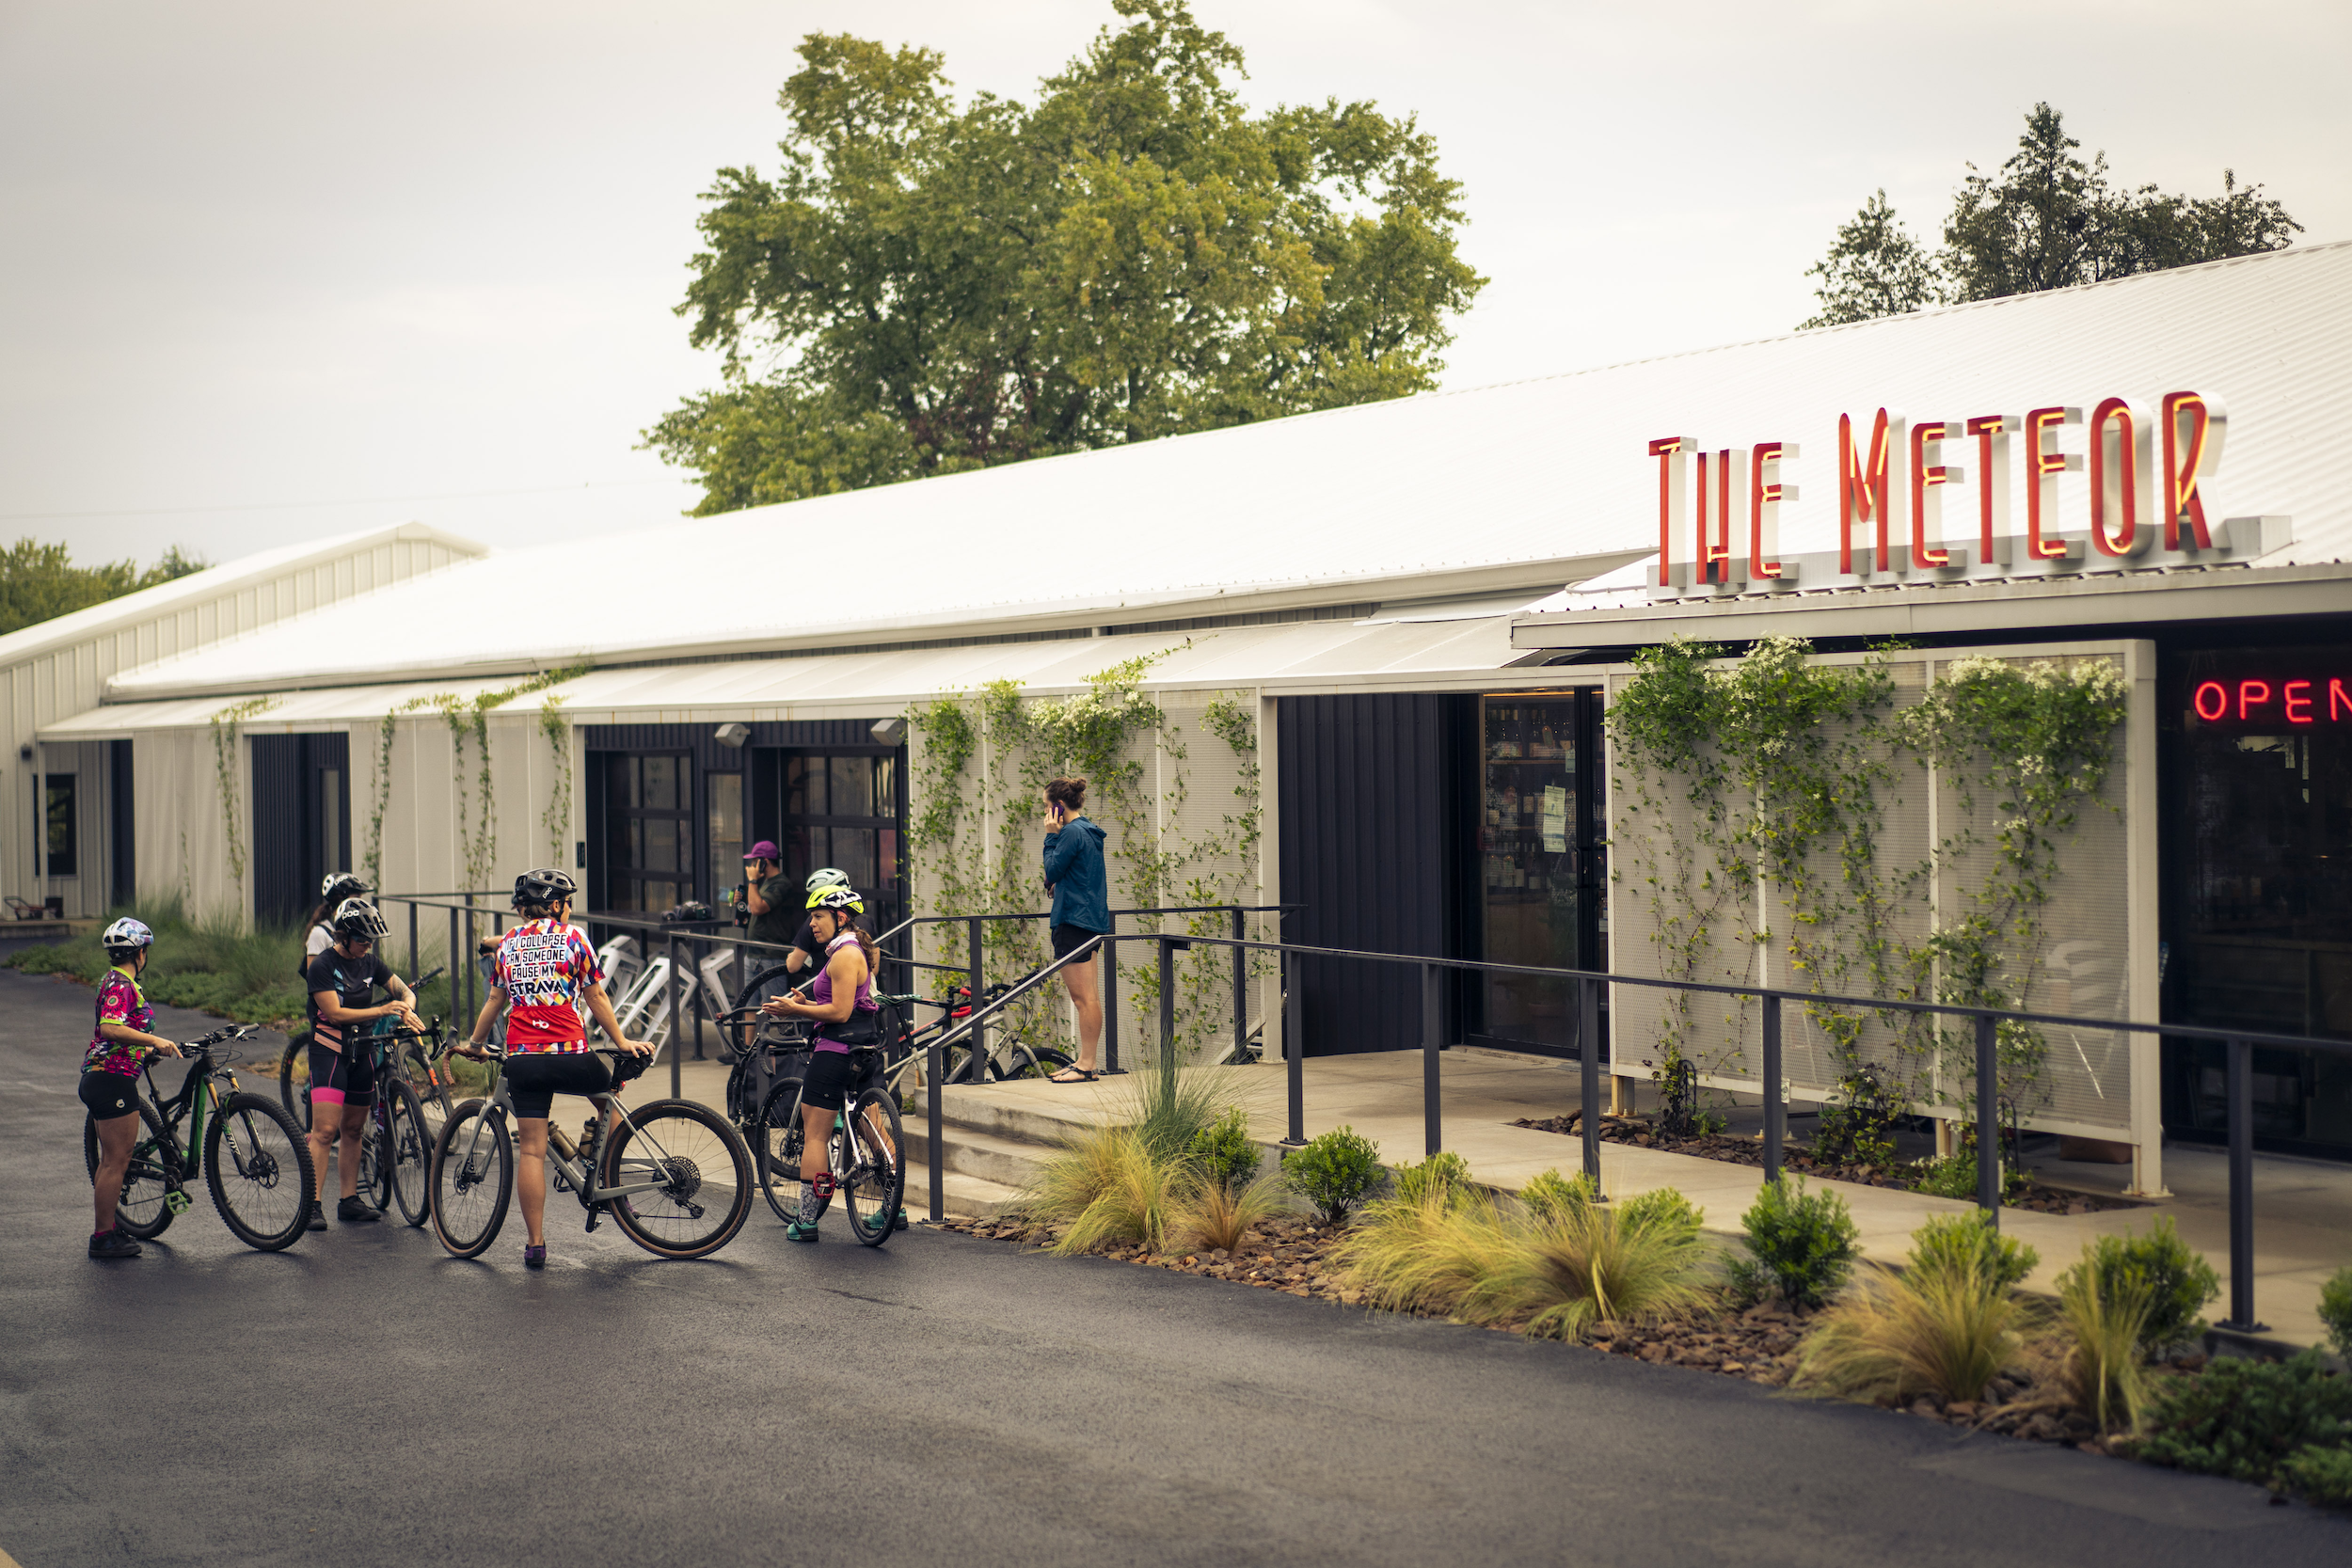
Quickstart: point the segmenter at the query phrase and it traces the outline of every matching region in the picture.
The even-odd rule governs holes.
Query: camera
[[[748,908],[748,883],[739,883],[725,896],[734,923],[739,928],[747,927],[751,922],[751,913]]]

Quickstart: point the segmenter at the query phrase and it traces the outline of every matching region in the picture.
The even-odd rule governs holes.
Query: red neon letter
[[[2149,486],[2142,482],[2149,451],[2143,420],[2122,398],[2111,397],[2098,404],[2090,421],[2088,445],[2090,533],[2095,547],[2106,556],[2121,558],[2137,555],[2145,546],[2137,536]],[[2106,530],[2110,505],[2119,518],[2111,540]]]
[[[2052,406],[2031,410],[2025,416],[2024,428],[2027,450],[2026,501],[2027,519],[2026,554],[2030,560],[2054,560],[2065,558],[2067,550],[2062,540],[2044,540],[2042,533],[2045,517],[2054,525],[2057,514],[2057,475],[2080,468],[2082,461],[2078,455],[2058,453],[2044,444],[2058,426],[2080,423],[2079,408]]]
[[[2311,724],[2316,721],[2311,715],[2312,700],[2308,695],[2297,696],[2298,688],[2307,694],[2312,684],[2309,679],[2287,682],[2282,689],[2282,699],[2289,723]]]
[[[2250,706],[2267,703],[2273,694],[2267,683],[2254,680],[2244,680],[2239,683],[2238,707],[2240,720],[2249,719]]]
[[[1683,456],[1692,443],[1686,437],[1655,438],[1648,443],[1648,454],[1660,460],[1659,495],[1659,558],[1657,585],[1661,588],[1675,587],[1672,545],[1675,526],[1683,509],[1686,463]]]
[[[2338,678],[2330,678],[2328,692],[2330,722],[2338,718],[2339,704],[2346,714],[2352,714],[2352,692],[2347,692],[2342,680]]]
[[[1749,572],[1752,578],[1775,580],[1784,577],[1783,565],[1777,561],[1777,519],[1779,503],[1795,498],[1797,488],[1767,480],[1767,467],[1799,455],[1796,444],[1760,441],[1752,448],[1750,466],[1750,516]]]
[[[2226,689],[2218,682],[2208,680],[2196,687],[2193,698],[2194,710],[2200,719],[2209,722],[2217,721],[2227,717],[2229,698]],[[2208,694],[2212,701],[2208,708]]]
[[[1997,415],[1974,416],[1965,422],[1965,431],[1977,437],[1979,460],[1978,473],[1979,525],[1979,562],[2008,565],[2010,528],[2009,438],[2023,423],[2019,417]]]
[[[2213,547],[2197,479],[2217,466],[2221,438],[2226,429],[2226,415],[2215,400],[2185,390],[2168,393],[2161,399],[2162,495],[2165,547],[2169,550],[2183,549],[2182,526],[2186,523],[2190,548],[2201,551]]]
[[[1875,523],[1876,570],[1887,570],[1890,564],[1887,531],[1890,415],[1883,406],[1877,414],[1866,460],[1854,442],[1851,417],[1841,414],[1839,421],[1839,523],[1841,573],[1852,573],[1852,529],[1855,522],[1867,518]]]
[[[1911,522],[1911,559],[1915,567],[1942,567],[1950,565],[1949,552],[1942,546],[1939,488],[1955,476],[1944,466],[1931,461],[1937,454],[1930,450],[1956,434],[1955,427],[1941,420],[1923,420],[1912,427],[1910,456]]]

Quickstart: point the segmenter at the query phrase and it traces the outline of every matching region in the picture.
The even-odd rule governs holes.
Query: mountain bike
[[[835,1113],[827,1144],[827,1160],[855,1238],[863,1246],[879,1247],[898,1227],[905,1184],[904,1141],[898,1094],[879,1082],[882,1075],[882,1048],[870,1047],[851,1051],[853,1089],[843,1113]],[[802,1195],[801,1164],[806,1139],[803,1113],[803,1078],[794,1074],[778,1080],[763,1105],[758,1147],[758,1183],[772,1212],[787,1224],[799,1219]]]
[[[708,1107],[684,1100],[659,1100],[612,1118],[618,1098],[609,1091],[588,1097],[596,1109],[580,1146],[550,1119],[548,1163],[556,1190],[574,1192],[586,1211],[589,1232],[608,1214],[633,1242],[657,1256],[687,1259],[714,1254],[737,1235],[748,1216],[755,1179],[752,1152],[731,1123]],[[512,1094],[501,1073],[489,1099],[469,1099],[445,1121],[434,1151],[429,1186],[431,1215],[437,1236],[453,1257],[476,1258],[496,1241],[511,1201],[515,1180]]]
[[[311,1126],[311,1109],[308,1094],[307,1060],[304,1064],[303,1087],[297,1091],[295,1078],[297,1057],[308,1053],[295,1051],[291,1040],[281,1056],[278,1069],[278,1094],[281,1105],[306,1133]],[[409,987],[412,997],[421,993],[422,989],[445,972],[437,967]],[[375,991],[372,990],[370,1006],[375,1005]],[[389,996],[389,990],[384,988],[375,988]]]
[[[158,1238],[188,1206],[201,1148],[204,1177],[216,1210],[233,1236],[257,1250],[280,1251],[303,1235],[315,1181],[306,1137],[279,1104],[239,1089],[230,1068],[242,1055],[215,1049],[227,1041],[250,1038],[259,1026],[244,1025],[218,1030],[182,1046],[190,1067],[180,1091],[166,1101],[153,1085],[151,1056],[141,1070],[147,1093],[133,1096],[142,1125],[118,1202],[116,1226],[137,1241]],[[100,1158],[95,1122],[85,1118],[85,1158],[93,1182]]]
[[[421,1030],[397,1029],[363,1037],[375,1051],[377,1091],[360,1144],[358,1192],[382,1213],[394,1206],[410,1227],[421,1227],[430,1217],[429,1171],[438,1134],[427,1114],[423,1098],[401,1069],[411,1062],[422,1067],[444,1126],[456,1108],[444,1081],[454,1078],[435,1067],[436,1054],[421,1048],[427,1041],[443,1050],[455,1039],[453,1027],[445,1032],[437,1016]]]

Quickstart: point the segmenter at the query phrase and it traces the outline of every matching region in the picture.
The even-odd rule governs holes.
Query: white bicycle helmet
[[[850,886],[850,882],[845,872],[837,868],[826,867],[812,872],[804,883],[804,893],[813,895],[827,888],[847,888]],[[813,902],[809,907],[816,907]]]
[[[121,917],[107,926],[102,935],[102,944],[111,958],[119,959],[152,945],[154,938],[151,928],[135,918]]]
[[[321,884],[320,902],[333,909],[351,897],[366,898],[372,896],[373,890],[366,881],[348,871],[336,871],[327,873]]]

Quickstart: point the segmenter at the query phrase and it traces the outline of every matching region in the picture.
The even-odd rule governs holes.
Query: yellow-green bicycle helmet
[[[866,911],[862,899],[854,890],[846,886],[832,886],[818,889],[809,895],[805,907],[809,911],[821,908],[846,911],[852,914],[862,914]]]

